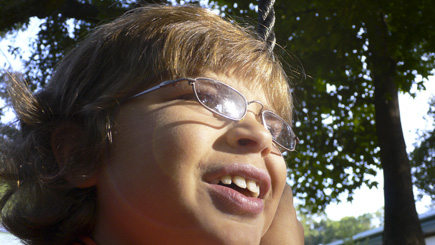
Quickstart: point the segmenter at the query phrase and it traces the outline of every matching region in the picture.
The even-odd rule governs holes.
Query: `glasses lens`
[[[285,122],[285,120],[280,117],[276,114],[270,111],[265,110],[263,113],[263,119],[266,127],[272,135],[273,140],[280,145],[288,150],[292,151],[296,148],[297,138],[290,126],[290,125]]]
[[[195,92],[200,103],[208,109],[220,115],[233,120],[241,120],[246,112],[247,104],[245,99],[242,95],[232,88],[225,84],[220,82],[208,79],[197,79],[194,84]]]

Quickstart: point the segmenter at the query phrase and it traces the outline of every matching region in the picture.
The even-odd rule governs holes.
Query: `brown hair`
[[[93,174],[104,155],[106,146],[110,139],[110,116],[122,100],[141,90],[164,80],[201,75],[206,71],[242,79],[265,90],[271,105],[281,116],[291,122],[291,99],[286,77],[281,65],[269,52],[265,43],[257,38],[250,30],[227,21],[207,10],[196,7],[147,6],[132,10],[116,20],[95,29],[88,38],[69,53],[59,65],[47,87],[33,95],[18,81],[11,82],[10,89],[20,126],[20,133],[11,143],[1,170],[5,191],[0,202],[2,221],[5,227],[24,241],[31,244],[71,243],[80,236],[90,234],[94,227],[96,204],[95,188],[79,189],[66,182],[66,174],[80,176],[85,179]],[[51,138],[54,130],[68,121],[78,124],[83,132],[77,140],[77,149],[66,164],[58,165],[53,153]]]

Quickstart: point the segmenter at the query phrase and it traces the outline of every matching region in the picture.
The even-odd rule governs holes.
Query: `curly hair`
[[[19,79],[10,79],[9,89],[19,123],[19,134],[9,142],[0,171],[3,191],[0,206],[2,223],[9,231],[29,244],[71,244],[81,236],[92,234],[95,225],[97,197],[95,187],[79,188],[68,180],[68,176],[74,176],[84,181],[94,175],[105,155],[110,139],[111,115],[124,99],[139,91],[165,80],[202,75],[205,71],[223,74],[250,82],[249,86],[257,86],[264,89],[272,107],[284,118],[291,122],[291,99],[287,78],[281,65],[268,50],[266,44],[257,37],[250,28],[245,28],[226,20],[207,10],[192,6],[164,6],[150,5],[131,10],[113,22],[99,26],[81,43],[67,54],[57,68],[47,86],[33,95]],[[57,147],[52,138],[53,132],[66,123],[78,124],[82,132],[75,137],[75,149],[64,163],[57,162],[54,152]]]

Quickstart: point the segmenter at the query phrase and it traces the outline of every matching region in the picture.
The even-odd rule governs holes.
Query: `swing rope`
[[[258,22],[257,31],[259,35],[266,43],[268,49],[273,55],[273,50],[276,43],[276,39],[274,30],[275,20],[275,12],[273,7],[276,0],[259,0],[258,11],[258,17],[259,15]]]

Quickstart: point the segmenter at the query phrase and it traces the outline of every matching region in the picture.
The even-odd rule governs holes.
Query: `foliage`
[[[375,59],[384,54],[397,68],[394,72],[394,82],[400,91],[408,92],[413,83],[417,83],[419,90],[424,88],[423,81],[416,81],[417,73],[426,78],[430,75],[434,65],[434,54],[435,20],[429,9],[435,7],[434,2],[397,0],[384,2],[376,2],[341,0],[329,1],[289,1],[277,0],[275,6],[277,20],[275,28],[278,42],[284,48],[275,50],[286,59],[286,64],[299,66],[290,52],[300,58],[301,62],[306,68],[308,79],[294,81],[294,87],[296,118],[296,130],[301,140],[296,153],[290,153],[287,158],[290,168],[289,176],[295,182],[293,186],[296,196],[305,199],[308,208],[315,211],[323,209],[330,201],[337,201],[340,193],[348,193],[348,200],[352,200],[353,191],[363,184],[373,187],[377,186],[376,182],[369,181],[368,177],[375,174],[380,165],[380,151],[376,127],[375,88],[374,78],[380,71],[389,69],[385,63],[383,67],[376,65]],[[226,0],[220,2],[243,9],[251,9],[246,13],[255,18],[255,0]],[[386,28],[389,36],[383,37],[380,28]],[[235,7],[226,11],[235,14],[239,13]],[[385,49],[376,49],[384,45]],[[384,22],[376,22],[382,18]]]
[[[81,1],[75,0],[44,0],[40,1],[26,0],[0,0],[0,33],[4,33],[27,25],[30,18],[35,16],[43,20],[36,41],[30,45],[33,53],[29,60],[25,61],[26,70],[25,74],[33,90],[43,85],[48,81],[53,70],[64,54],[83,38],[87,35],[88,31],[99,23],[113,19],[132,7],[136,6],[129,1],[101,0],[96,1],[88,0]]]
[[[435,198],[435,134],[435,129],[431,130],[424,133],[421,137],[420,145],[416,146],[412,153],[410,155],[411,166],[414,168],[412,170],[413,174],[413,181],[415,186],[422,191],[417,197],[421,199],[424,195],[428,195],[434,202]],[[433,125],[435,128],[435,97],[433,97],[430,102],[430,107],[428,112],[428,116],[434,118]]]
[[[376,2],[341,0],[326,1],[318,0],[309,1],[277,0],[275,7],[277,17],[276,32],[278,42],[282,47],[276,49],[277,55],[284,58],[286,69],[303,72],[301,66],[306,67],[307,80],[302,79],[303,74],[293,74],[293,91],[296,101],[295,129],[301,140],[296,152],[289,153],[287,159],[290,169],[289,173],[296,196],[304,200],[307,209],[315,212],[324,208],[328,203],[339,200],[339,194],[348,193],[347,200],[352,200],[353,191],[365,184],[373,188],[378,184],[368,179],[369,175],[375,175],[380,166],[380,151],[376,128],[374,97],[375,91],[373,76],[379,68],[373,62],[375,54],[373,46],[379,43],[380,35],[372,34],[380,24],[375,21],[382,15],[389,34],[385,50],[397,66],[395,82],[400,91],[408,92],[418,73],[426,78],[434,66],[435,36],[434,28],[435,16],[430,12],[435,6],[433,1],[415,1],[397,0]],[[110,20],[142,1],[90,0],[0,0],[0,34],[25,26],[30,16],[36,16],[44,20],[36,42],[32,45],[33,55],[26,65],[26,73],[34,90],[45,84],[56,64],[68,49],[84,37],[91,28],[106,20]],[[255,9],[257,2],[252,0],[217,0],[221,11],[232,18],[255,23],[257,16]],[[424,87],[422,81],[416,81],[420,89]]]
[[[305,232],[305,244],[308,245],[327,244],[339,240],[345,241],[345,244],[353,244],[352,237],[357,234],[364,231],[376,228],[373,224],[374,220],[379,218],[380,211],[375,214],[371,214],[369,213],[361,215],[357,217],[345,217],[338,221],[331,220],[325,216],[315,219],[314,220],[311,216],[307,216],[301,213],[301,222],[304,228]]]

